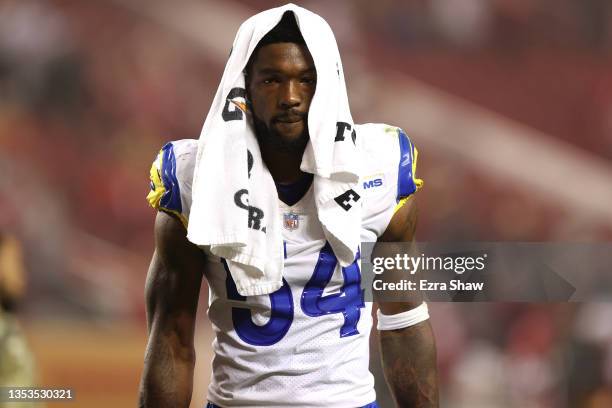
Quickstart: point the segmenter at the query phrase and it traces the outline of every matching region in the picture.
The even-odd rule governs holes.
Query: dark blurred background
[[[163,143],[172,139],[197,138],[215,92],[237,28],[244,19],[258,11],[284,3],[276,1],[223,0],[0,0],[0,233],[18,242],[27,287],[15,309],[35,358],[37,382],[45,386],[73,386],[78,397],[71,407],[134,407],[145,344],[143,286],[153,243],[153,212],[146,204],[149,166]],[[313,1],[296,2],[322,15],[335,31],[343,59],[355,122],[385,122],[403,127],[420,149],[418,175],[426,180],[420,195],[419,241],[612,241],[612,2],[608,0],[359,0]],[[596,408],[612,406],[612,303],[604,297],[601,302],[557,304],[431,304],[430,309],[437,334],[443,407],[575,407]],[[198,369],[193,407],[202,407],[208,382],[211,335],[202,298],[198,339]],[[378,393],[382,407],[390,406],[384,390]],[[380,375],[373,350],[373,370]]]

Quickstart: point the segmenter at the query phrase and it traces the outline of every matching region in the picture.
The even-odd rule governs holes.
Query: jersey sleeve
[[[191,193],[193,173],[195,165],[195,159],[197,151],[197,140],[185,139],[167,143],[162,147],[151,166],[150,173],[150,190],[146,198],[152,208],[172,214],[179,218],[186,228],[188,224],[189,212],[191,205]]]
[[[393,216],[423,185],[423,180],[416,177],[418,152],[413,142],[402,129],[384,124],[369,124],[358,125],[358,137],[364,156],[362,183],[364,198],[364,207],[363,220],[365,228],[379,237],[384,233]]]
[[[397,176],[397,191],[396,204],[394,208],[394,213],[402,207],[414,193],[416,193],[424,184],[423,180],[416,177],[417,162],[418,156],[418,151],[411,140],[402,129],[396,128],[398,139],[400,155]]]

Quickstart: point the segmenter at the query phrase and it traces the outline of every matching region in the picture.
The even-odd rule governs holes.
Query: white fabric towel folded
[[[199,246],[209,246],[213,254],[226,259],[231,274],[239,293],[244,296],[272,293],[282,286],[283,252],[281,218],[274,180],[262,160],[259,147],[245,103],[245,80],[243,71],[250,56],[261,38],[279,22],[286,11],[292,11],[315,64],[317,75],[316,90],[310,107],[308,121],[310,139],[301,162],[302,171],[314,174],[314,195],[319,219],[323,226],[325,235],[341,265],[346,266],[354,262],[360,239],[361,211],[361,193],[358,185],[360,162],[341,63],[336,41],[330,27],[320,16],[293,4],[258,13],[243,23],[238,32],[218,89],[200,135],[193,184],[193,200],[188,228],[188,239]]]

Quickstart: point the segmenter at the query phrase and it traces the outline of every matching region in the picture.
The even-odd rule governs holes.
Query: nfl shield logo
[[[299,215],[294,213],[289,212],[291,213],[285,213],[284,216],[284,228],[290,231],[292,231],[298,228],[299,226]]]

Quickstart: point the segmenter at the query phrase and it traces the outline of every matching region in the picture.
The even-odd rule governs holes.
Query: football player
[[[186,236],[192,197],[191,191],[197,148],[197,140],[176,140],[163,146],[151,170],[150,204],[158,210],[155,223],[155,248],[146,283],[146,302],[149,334],[140,394],[140,407],[188,407],[191,399],[195,358],[194,335],[197,305],[202,278],[206,277],[210,290],[208,314],[215,333],[212,376],[208,392],[209,407],[376,407],[373,377],[369,371],[369,336],[372,324],[371,302],[365,302],[359,284],[361,279],[359,254],[353,265],[343,268],[339,265],[330,246],[325,240],[313,198],[313,175],[300,171],[300,163],[309,139],[307,122],[309,107],[317,86],[317,70],[292,13],[286,13],[280,23],[259,42],[245,69],[248,104],[243,108],[251,114],[262,157],[276,184],[284,229],[285,255],[282,287],[271,295],[239,296],[225,261],[189,242]],[[400,128],[379,124],[356,125],[357,141],[366,158],[360,183],[364,185],[361,241],[413,241],[417,216],[414,194],[423,182],[415,177],[417,150]],[[378,303],[380,345],[386,378],[399,407],[436,407],[438,402],[435,344],[425,304],[420,301],[382,302]]]

